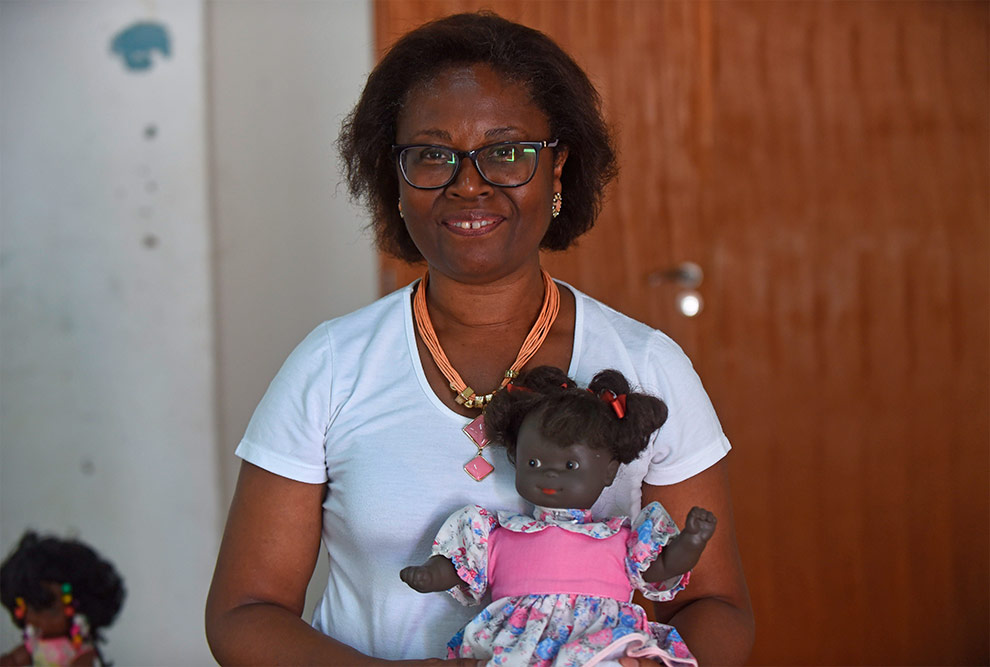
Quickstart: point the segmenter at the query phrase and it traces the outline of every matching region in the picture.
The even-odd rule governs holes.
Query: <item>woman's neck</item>
[[[433,325],[439,335],[445,330],[470,329],[482,334],[491,334],[511,331],[518,328],[528,330],[532,325],[542,305],[544,297],[543,277],[538,264],[527,270],[517,272],[496,282],[482,285],[462,283],[431,270],[427,294],[427,305]]]

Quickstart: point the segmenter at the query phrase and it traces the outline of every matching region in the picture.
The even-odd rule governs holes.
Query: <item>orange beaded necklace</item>
[[[536,321],[526,337],[514,362],[505,372],[499,387],[486,394],[479,395],[464,381],[451,364],[439,343],[427,308],[426,295],[429,273],[425,273],[414,295],[413,312],[417,329],[438,368],[448,381],[457,403],[469,408],[484,408],[498,390],[506,386],[535,354],[545,340],[558,314],[560,301],[559,290],[547,272],[541,269],[544,286],[543,304]],[[463,429],[478,449],[478,455],[465,466],[465,471],[479,482],[494,470],[494,466],[483,457],[482,452],[488,441],[484,436],[483,415],[480,415]]]

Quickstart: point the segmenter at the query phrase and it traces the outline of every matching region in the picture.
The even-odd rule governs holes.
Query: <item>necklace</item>
[[[487,394],[479,395],[464,381],[450,363],[438,340],[429,315],[426,300],[426,289],[429,277],[428,271],[423,277],[414,296],[413,311],[417,329],[438,368],[448,381],[451,390],[455,392],[455,402],[466,407],[483,409],[492,399],[495,393],[505,386],[518,375],[520,370],[536,353],[546,338],[559,310],[559,290],[547,272],[541,269],[544,286],[543,304],[536,321],[524,340],[515,360],[505,372],[500,385]],[[483,414],[477,417],[463,429],[478,450],[477,455],[463,467],[476,481],[480,481],[494,470],[494,466],[483,457],[483,449],[489,443],[484,434]]]

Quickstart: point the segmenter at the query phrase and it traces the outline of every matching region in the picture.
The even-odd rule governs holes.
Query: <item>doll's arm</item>
[[[14,649],[7,653],[0,656],[0,666],[6,667],[9,666],[25,666],[32,665],[32,656],[28,651],[24,644],[20,644]]]
[[[655,604],[656,620],[675,627],[701,665],[744,665],[754,643],[755,627],[752,608],[736,540],[727,461],[723,459],[706,470],[681,482],[666,486],[643,485],[643,505],[656,500],[675,516],[684,516],[692,505],[700,503],[718,516],[718,530],[709,542],[699,563],[693,568],[690,584],[672,600]]]
[[[664,547],[656,559],[642,574],[644,580],[652,584],[685,574],[696,565],[705,547],[715,530],[716,519],[713,513],[696,506],[689,511],[683,530]]]
[[[446,591],[463,582],[458,575],[455,567],[449,559],[441,555],[434,555],[422,565],[403,568],[400,573],[400,578],[409,586],[422,593]]]
[[[95,650],[90,649],[80,654],[70,663],[70,667],[92,667],[97,664],[97,658]]]

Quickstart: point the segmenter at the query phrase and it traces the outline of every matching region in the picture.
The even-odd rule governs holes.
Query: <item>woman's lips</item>
[[[451,221],[449,224],[454,227],[462,229],[479,229],[494,224],[497,220],[489,220],[479,221]]]
[[[461,233],[466,232],[470,233],[475,232],[485,232],[502,221],[502,217],[491,213],[483,212],[464,212],[449,216],[443,219],[443,224]]]

